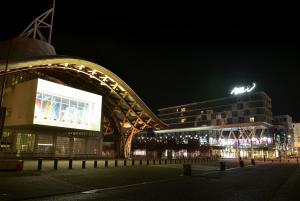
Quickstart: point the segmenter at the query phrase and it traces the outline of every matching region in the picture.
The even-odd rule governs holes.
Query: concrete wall
[[[33,81],[24,82],[6,90],[4,98],[4,106],[7,107],[7,115],[5,121],[5,126],[13,126],[30,125],[33,123],[34,111],[34,107],[37,85],[37,80],[31,80]]]

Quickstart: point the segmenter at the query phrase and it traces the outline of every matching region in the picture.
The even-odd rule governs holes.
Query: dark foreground
[[[23,173],[19,177],[2,175],[0,187],[1,192],[9,192],[8,194],[2,193],[0,200],[20,200],[24,198],[28,200],[97,200],[106,201],[110,200],[117,201],[134,201],[183,200],[181,201],[192,200],[245,201],[292,200],[299,201],[299,195],[297,195],[300,184],[300,167],[296,164],[265,164],[256,166],[227,170],[223,172],[218,171],[212,167],[199,167],[192,177],[188,177],[182,176],[182,170],[177,166],[160,166],[140,168],[128,168],[108,169],[100,171],[94,170],[62,171],[58,172],[38,173],[31,172]],[[50,193],[46,194],[48,188]]]

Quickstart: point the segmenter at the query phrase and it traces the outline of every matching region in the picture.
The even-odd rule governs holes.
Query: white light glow
[[[38,143],[38,146],[53,146],[53,144],[42,144]]]
[[[141,156],[145,156],[146,154],[146,150],[134,150],[134,155],[137,156],[137,155]]]
[[[252,86],[243,87],[245,86],[239,87],[234,87],[230,94],[235,95],[242,94],[247,92],[247,93],[252,91],[256,86],[256,85],[254,82]]]

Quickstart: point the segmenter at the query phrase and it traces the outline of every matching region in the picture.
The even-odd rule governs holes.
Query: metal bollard
[[[38,159],[38,170],[40,171],[42,168],[42,162],[43,160],[42,159]]]
[[[149,165],[149,160],[147,158],[147,165]]]
[[[133,158],[132,161],[132,166],[134,166],[135,162]]]
[[[142,160],[140,160],[140,164],[142,167]]]
[[[153,163],[154,166],[156,162],[154,158]]]
[[[255,165],[255,160],[253,159],[251,159],[251,164],[254,165]]]
[[[127,166],[127,162],[125,158],[124,161],[124,166]]]
[[[115,167],[119,166],[118,165],[118,160],[115,160]]]
[[[220,171],[225,171],[226,169],[226,163],[224,162],[220,162]]]
[[[108,167],[108,160],[105,160],[105,167]]]
[[[191,164],[184,164],[183,167],[183,175],[186,176],[191,176],[192,172]]]
[[[244,161],[242,160],[241,159],[239,163],[241,168],[244,167]]]
[[[82,162],[82,168],[85,168],[86,166],[86,161],[84,159]]]
[[[265,154],[263,158],[264,162],[266,162],[266,158]]]
[[[97,160],[94,160],[94,168],[97,168],[98,167]]]
[[[73,160],[71,159],[69,159],[69,169],[72,169]]]
[[[298,162],[298,156],[297,158],[297,164]]]
[[[58,166],[58,159],[54,159],[54,169],[57,170]]]

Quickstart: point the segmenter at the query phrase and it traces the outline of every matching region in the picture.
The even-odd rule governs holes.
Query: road
[[[205,172],[189,177],[179,175],[172,177],[159,177],[155,179],[143,182],[138,181],[125,184],[101,188],[93,188],[85,189],[79,192],[42,197],[28,200],[41,200],[48,201],[53,200],[57,201],[76,200],[127,201],[158,201],[162,200],[183,201],[205,200],[214,201],[278,201],[288,200],[293,201],[299,200],[297,193],[300,182],[300,168],[295,164],[269,164],[264,165],[233,169],[222,172],[217,171],[209,172]],[[118,179],[122,180],[122,176]]]

